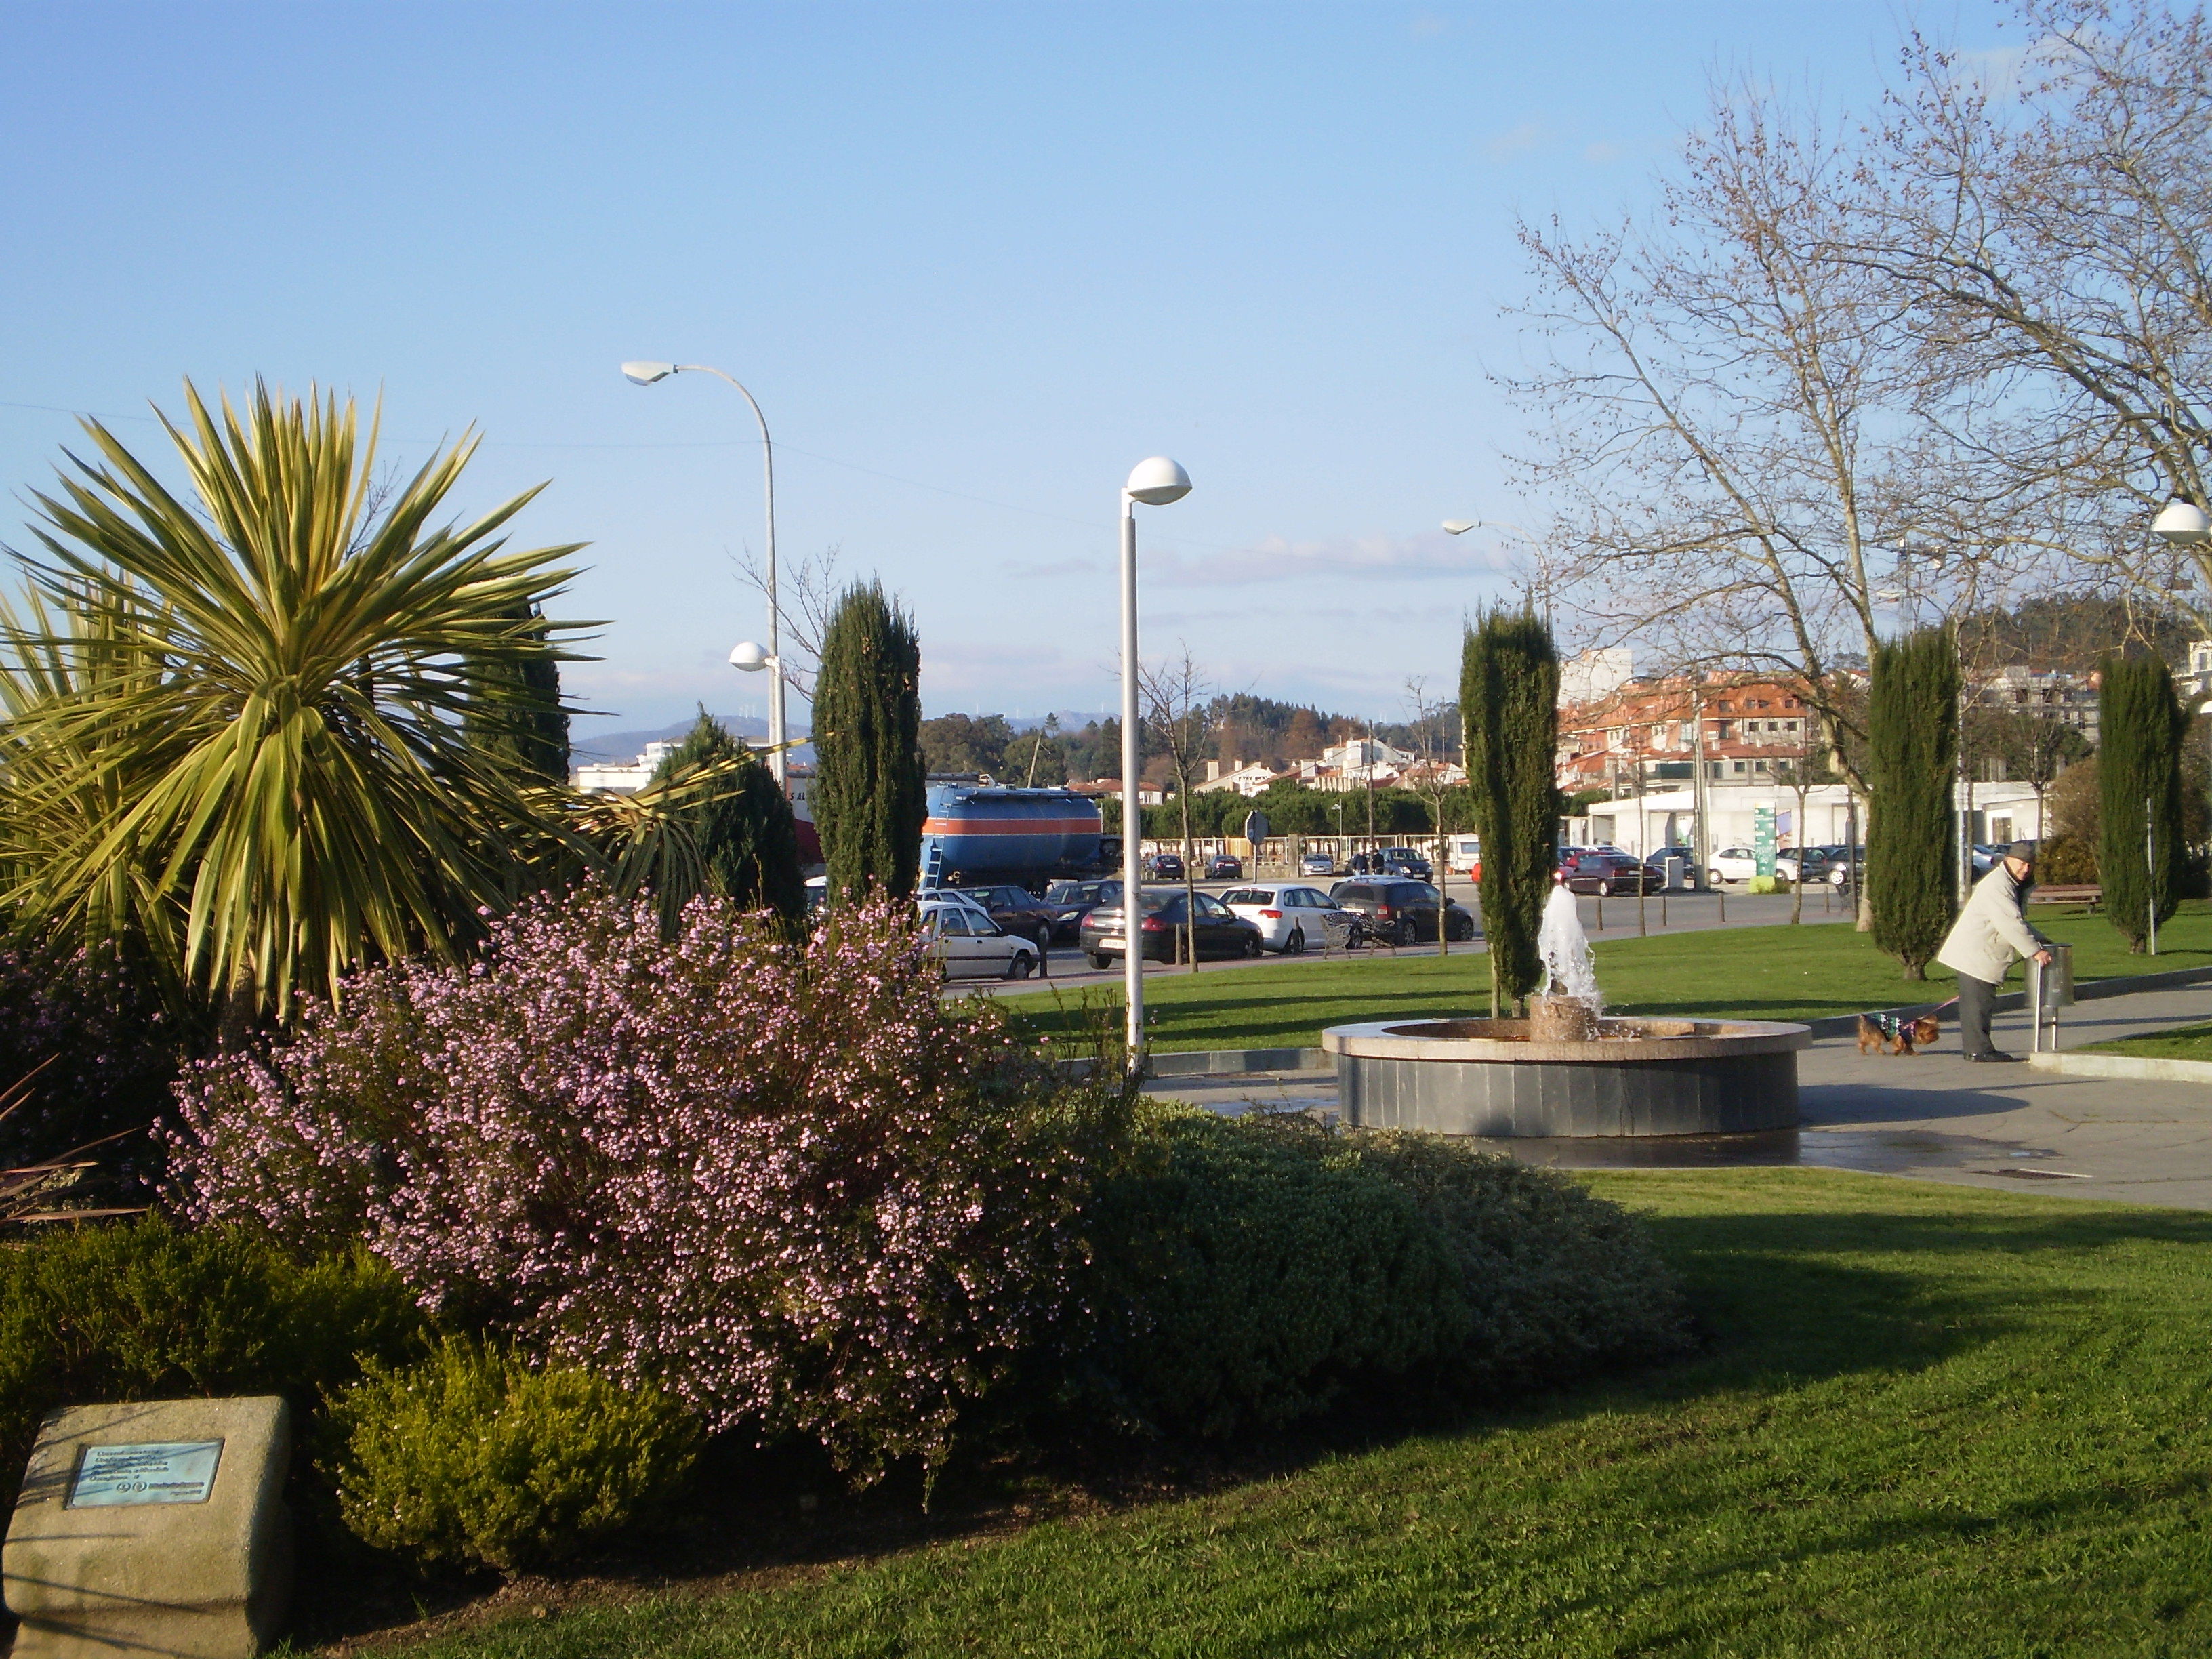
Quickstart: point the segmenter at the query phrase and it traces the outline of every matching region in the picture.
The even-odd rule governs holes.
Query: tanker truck
[[[986,777],[931,779],[921,847],[921,885],[953,887],[1012,884],[1039,892],[1049,881],[1110,874],[1120,859],[1120,839],[1103,836],[1101,813],[1093,799],[1062,787],[1025,788],[999,786]]]

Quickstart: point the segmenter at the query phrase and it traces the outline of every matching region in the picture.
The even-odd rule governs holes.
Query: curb
[[[2069,1075],[2147,1081],[2175,1081],[2212,1085],[2212,1062],[2075,1051],[2061,1052],[2047,1051],[2031,1052],[2026,1058],[2033,1068]]]
[[[1204,1075],[1226,1075],[1292,1071],[1334,1071],[1333,1060],[1324,1050],[1317,1048],[1282,1048],[1221,1051],[1176,1051],[1149,1054],[1146,1075],[1153,1078]],[[1088,1057],[1061,1060],[1056,1063],[1063,1075],[1079,1079],[1089,1076],[1095,1062]]]
[[[1321,1048],[1278,1048],[1256,1049],[1159,1053],[1149,1056],[1147,1076],[1156,1078],[1297,1071],[1334,1071],[1333,1060]],[[2212,981],[2212,966],[2157,973],[2120,976],[2080,983],[2075,989],[2075,1001],[2096,1000],[2144,991],[2179,988]],[[1802,1022],[1814,1039],[1854,1035],[1860,1015],[1852,1013]],[[2026,1007],[2025,990],[2002,994],[1992,1000],[1995,1012],[2012,1012]],[[1877,1011],[1903,1018],[1913,1018],[1948,1005],[1925,1003]],[[1063,1075],[1077,1079],[1088,1076],[1094,1061],[1083,1058],[1056,1061]],[[2212,1080],[2212,1062],[2130,1060],[2133,1064],[2202,1065],[2206,1080]],[[2094,1074],[2147,1078],[2154,1074],[2129,1071]]]

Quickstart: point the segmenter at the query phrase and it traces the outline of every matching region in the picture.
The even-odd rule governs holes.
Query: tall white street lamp
[[[730,659],[734,666],[754,671],[773,667],[769,687],[769,763],[779,788],[787,783],[786,730],[783,666],[780,655],[780,613],[777,584],[772,444],[767,422],[757,402],[745,386],[729,374],[709,366],[634,361],[622,363],[621,373],[635,385],[650,385],[682,372],[708,373],[725,380],[744,397],[759,424],[763,450],[768,627],[768,644],[764,652],[751,646],[759,660],[739,661],[749,647],[742,644]]]
[[[1139,668],[1137,612],[1135,505],[1164,506],[1182,498],[1192,486],[1182,466],[1166,457],[1152,457],[1137,465],[1121,492],[1121,741],[1126,1035],[1128,1068],[1132,1075],[1140,1073],[1146,1063],[1142,975],[1141,809],[1139,803]]]

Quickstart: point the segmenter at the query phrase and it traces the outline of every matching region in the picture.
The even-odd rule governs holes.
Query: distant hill
[[[629,764],[635,760],[648,743],[680,739],[696,722],[696,715],[661,727],[611,732],[571,742],[572,763]],[[760,718],[717,714],[713,717],[735,737],[764,739],[768,732],[768,722]],[[811,744],[803,744],[792,751],[792,759],[811,763],[814,757]],[[804,731],[793,731],[792,737],[804,737]]]
[[[1048,718],[1057,720],[1060,731],[1079,731],[1090,725],[1119,718],[1115,711],[1055,710],[1049,716],[1006,716],[1010,728],[1018,733],[1034,730],[1042,726]]]

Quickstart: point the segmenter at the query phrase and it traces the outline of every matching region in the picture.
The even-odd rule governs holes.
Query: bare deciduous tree
[[[1190,818],[1190,796],[1193,780],[1212,743],[1214,731],[1213,687],[1198,669],[1187,645],[1178,641],[1179,657],[1158,665],[1139,665],[1139,690],[1144,707],[1144,720],[1160,750],[1170,763],[1179,811],[1186,904],[1183,956],[1192,973],[1199,971],[1194,929],[1196,910],[1194,847]],[[1133,930],[1129,937],[1129,949],[1138,948]]]
[[[803,556],[795,566],[780,568],[776,585],[777,613],[781,637],[779,652],[787,684],[811,702],[813,681],[818,671],[823,641],[842,589],[837,573],[842,549],[833,544],[820,554]],[[738,581],[767,599],[769,586],[764,566],[748,550],[731,556]]]
[[[1426,691],[1426,676],[1414,675],[1404,681],[1413,745],[1421,769],[1417,791],[1430,806],[1435,844],[1437,883],[1441,898],[1438,923],[1440,954],[1449,955],[1449,843],[1445,811],[1449,787],[1444,775],[1460,719],[1456,701],[1431,697]]]
[[[2170,495],[2204,502],[2212,436],[2212,37],[2201,8],[2178,15],[2155,5],[2124,8],[2100,0],[2027,0],[2019,15],[2031,39],[2014,75],[1999,74],[1915,34],[1903,51],[1904,79],[1862,169],[1861,209],[1849,231],[1847,255],[1911,301],[1919,356],[1954,453],[1974,466],[1984,512],[2020,545],[2040,548],[2164,606],[2181,592],[2200,625],[2212,631],[2212,548],[2169,549],[2144,534],[2144,520]]]
[[[1688,143],[1680,176],[1665,183],[1655,227],[1627,227],[1582,240],[1523,224],[1521,235],[1537,276],[1537,295],[1517,310],[1551,345],[1549,362],[1505,386],[1539,420],[1539,448],[1520,464],[1524,480],[1558,503],[1547,558],[1563,604],[1600,639],[1634,637],[1675,666],[1773,675],[1796,685],[1827,727],[1846,731],[1856,711],[1828,694],[1838,668],[1868,658],[1887,607],[1938,584],[1951,603],[1981,587],[1987,547],[1959,529],[1940,433],[1921,414],[1921,366],[1900,288],[1844,255],[1859,165],[1852,146],[1759,88],[1717,86],[1708,125]]]

